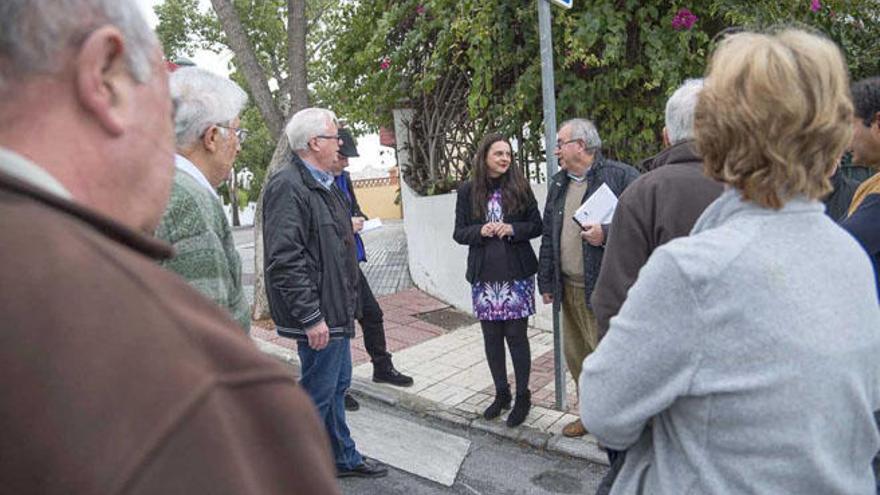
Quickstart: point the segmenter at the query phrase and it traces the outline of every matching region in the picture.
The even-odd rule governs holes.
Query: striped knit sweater
[[[173,245],[175,249],[175,257],[161,262],[162,266],[181,275],[196,289],[220,306],[227,309],[247,333],[250,328],[250,308],[243,292],[241,280],[241,261],[235,248],[231,230],[219,200],[187,173],[176,170],[170,200],[156,233],[157,237]]]

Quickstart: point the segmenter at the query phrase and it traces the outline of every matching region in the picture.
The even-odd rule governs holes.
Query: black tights
[[[509,386],[507,382],[506,359],[504,343],[505,338],[512,358],[516,384],[516,390],[518,394],[524,393],[528,388],[531,362],[530,349],[527,333],[527,318],[512,320],[491,321],[485,320],[480,320],[484,339],[485,351],[488,363],[497,392],[509,391]]]

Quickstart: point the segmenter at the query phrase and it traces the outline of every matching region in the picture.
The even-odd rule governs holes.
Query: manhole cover
[[[457,329],[462,327],[471,325],[478,322],[475,318],[468,314],[459,311],[451,307],[447,307],[439,310],[417,314],[413,316],[419,319],[437,326],[449,331]]]

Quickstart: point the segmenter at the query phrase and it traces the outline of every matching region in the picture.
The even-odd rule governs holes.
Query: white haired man
[[[259,352],[220,309],[154,262],[171,254],[171,247],[151,236],[162,215],[172,180],[174,146],[167,78],[157,40],[133,0],[3,0],[0,4],[0,200],[0,241],[4,255],[0,264],[0,309],[4,326],[0,342],[0,460],[3,493],[78,494],[113,493],[337,493],[328,446],[310,402],[284,367]]]
[[[617,314],[624,302],[629,289],[635,282],[639,271],[656,248],[677,237],[687,236],[700,215],[723,191],[723,185],[703,175],[703,161],[693,148],[693,130],[694,113],[703,83],[702,79],[690,79],[678,88],[667,101],[663,133],[664,151],[642,162],[642,167],[650,171],[634,181],[620,197],[612,222],[614,226],[606,245],[606,251],[591,302],[597,319],[600,341],[608,330],[609,320]],[[612,483],[624,460],[624,453],[607,449],[611,468],[603,481],[597,494],[609,493]]]
[[[642,167],[649,172],[635,180],[620,197],[612,222],[614,229],[606,244],[606,252],[591,300],[598,324],[600,341],[608,329],[609,320],[617,314],[641,268],[656,248],[675,238],[688,235],[696,220],[706,207],[720,195],[723,188],[721,184],[703,175],[703,164],[693,147],[693,122],[694,112],[703,83],[702,78],[687,81],[672,94],[666,105],[663,138],[666,149],[642,162]]]
[[[576,225],[573,216],[576,210],[605,183],[617,197],[638,175],[638,171],[629,165],[605,158],[601,152],[602,141],[593,122],[586,119],[576,118],[564,122],[558,131],[555,153],[559,160],[560,171],[550,179],[543,219],[543,231],[540,249],[538,279],[539,290],[542,294],[544,304],[559,303],[562,309],[564,349],[566,364],[575,382],[579,380],[582,362],[597,346],[598,336],[595,318],[588,302],[601,266],[605,243],[611,224]],[[579,419],[564,426],[562,434],[569,437],[579,437],[588,433]]]
[[[341,174],[343,165],[337,156],[341,143],[335,114],[327,109],[308,108],[293,114],[285,129],[293,154],[292,161],[271,176],[265,187],[263,198],[264,269],[270,311],[279,336],[296,339],[301,365],[301,383],[315,403],[331,441],[338,476],[379,477],[388,474],[385,466],[359,454],[346,424],[344,396],[351,383],[352,367],[350,341],[354,334],[354,320],[358,311],[359,274],[349,206],[341,191],[334,185],[334,176]]]
[[[169,78],[170,94],[175,103],[176,167],[170,200],[156,233],[157,237],[173,245],[176,256],[161,262],[163,266],[179,274],[204,295],[229,312],[246,333],[250,327],[250,307],[244,295],[241,280],[241,262],[235,247],[231,229],[215,189],[229,176],[245,133],[241,127],[239,115],[247,100],[247,94],[233,81],[196,67],[187,67],[176,70]]]

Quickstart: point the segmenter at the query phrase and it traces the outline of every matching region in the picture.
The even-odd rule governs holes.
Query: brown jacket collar
[[[52,194],[7,174],[0,173],[0,190],[26,197],[58,212],[75,218],[87,224],[107,237],[136,251],[148,257],[159,260],[169,258],[173,255],[173,249],[170,245],[132,229],[114,220],[86,207]]]

